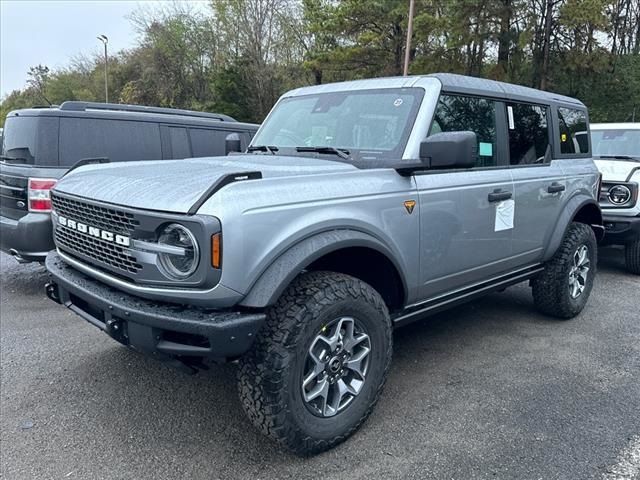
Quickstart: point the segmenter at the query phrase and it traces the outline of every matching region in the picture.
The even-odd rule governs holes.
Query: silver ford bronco
[[[509,84],[448,74],[413,77],[373,79],[303,88],[286,93],[276,104],[245,153],[224,157],[92,165],[73,170],[56,185],[51,194],[56,248],[45,261],[51,277],[46,294],[125,345],[192,372],[208,361],[239,361],[239,394],[247,415],[261,431],[301,455],[328,449],[349,437],[369,415],[381,393],[392,357],[392,329],[465,301],[529,280],[535,306],[543,313],[566,320],[579,314],[589,298],[596,270],[597,240],[604,233],[598,200],[600,177],[587,146],[578,153],[561,151],[560,108],[588,124],[587,108],[575,99]]]

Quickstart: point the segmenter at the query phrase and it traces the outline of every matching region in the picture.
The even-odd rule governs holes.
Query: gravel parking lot
[[[40,266],[21,266],[2,253],[0,346],[1,350],[1,474],[6,479],[104,479],[361,478],[471,479],[480,478],[557,479],[640,478],[640,279],[624,273],[618,251],[603,251],[597,284],[587,308],[579,318],[566,322],[550,320],[534,312],[529,290],[524,284],[396,331],[394,361],[384,395],[368,422],[353,438],[331,451],[308,460],[292,456],[255,432],[242,413],[235,390],[235,365],[217,366],[191,377],[125,349],[69,311],[46,300],[42,290],[47,275]]]

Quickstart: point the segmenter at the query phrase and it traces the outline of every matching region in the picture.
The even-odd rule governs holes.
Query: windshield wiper
[[[596,158],[607,159],[611,159],[627,161],[633,161],[635,162],[640,161],[640,156],[637,157],[625,155],[596,155]]]
[[[322,146],[310,147],[304,146],[302,147],[296,147],[296,152],[312,152],[332,154],[336,155],[343,159],[347,160],[351,160],[350,154],[349,150],[328,146]]]
[[[29,162],[28,159],[20,157],[12,157],[4,155],[0,155],[0,160],[2,160],[4,164],[5,163],[11,162],[12,163],[21,163],[26,164]]]
[[[258,151],[267,152],[273,155],[279,150],[279,148],[275,146],[261,145],[252,145],[247,148],[247,151],[250,152]]]

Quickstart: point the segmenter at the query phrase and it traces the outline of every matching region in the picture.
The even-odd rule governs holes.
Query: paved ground
[[[393,366],[385,393],[369,421],[352,439],[328,453],[306,460],[292,456],[256,433],[245,419],[236,398],[234,365],[216,367],[202,375],[186,376],[125,349],[76,316],[45,299],[41,289],[46,277],[41,267],[19,266],[2,254],[0,345],[1,349],[0,446],[3,479],[113,479],[356,478],[474,479],[479,478],[557,479],[640,478],[640,280],[622,272],[618,252],[607,252],[590,305],[580,317],[567,323],[549,320],[533,311],[528,287],[518,286],[396,332]]]

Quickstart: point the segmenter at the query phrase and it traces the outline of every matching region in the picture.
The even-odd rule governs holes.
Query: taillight
[[[29,211],[34,212],[46,213],[51,211],[51,202],[50,191],[56,183],[57,179],[33,178],[28,178],[28,193]]]

